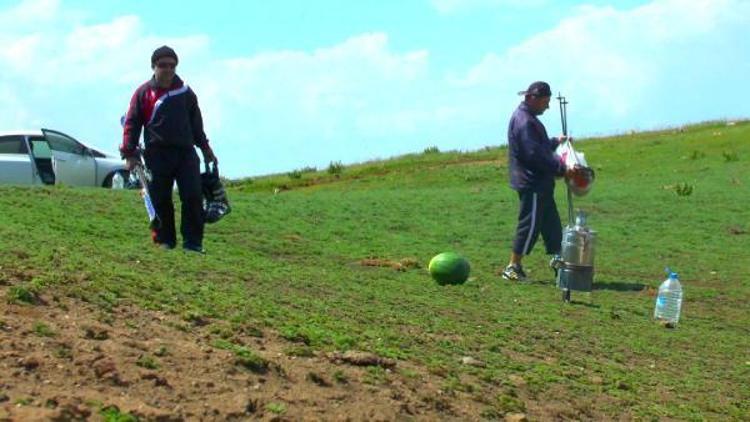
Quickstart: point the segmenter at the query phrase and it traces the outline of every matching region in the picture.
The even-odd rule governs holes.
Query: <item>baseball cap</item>
[[[529,95],[537,97],[544,97],[551,96],[552,94],[550,86],[546,82],[540,81],[536,81],[531,84],[525,91],[520,91],[517,95]]]

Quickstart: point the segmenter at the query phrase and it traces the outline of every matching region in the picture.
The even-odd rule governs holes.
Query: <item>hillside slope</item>
[[[205,257],[155,249],[149,244],[145,214],[136,192],[93,189],[0,187],[0,417],[22,420],[29,415],[85,414],[218,420],[247,417],[330,420],[352,415],[364,419],[494,419],[521,413],[532,419],[630,419],[655,418],[741,420],[749,416],[750,271],[747,260],[750,237],[750,123],[709,123],[675,130],[580,141],[578,146],[598,173],[592,193],[574,202],[590,214],[589,224],[598,232],[595,292],[575,295],[573,304],[563,305],[540,247],[526,261],[532,282],[511,285],[497,275],[506,262],[515,223],[517,198],[507,186],[506,150],[493,148],[471,153],[426,153],[343,168],[339,174],[320,172],[233,182],[229,193],[234,210],[223,222],[207,228]],[[679,271],[685,291],[683,318],[678,329],[667,330],[652,322],[654,288],[663,280],[665,265]],[[446,250],[458,251],[472,263],[472,276],[464,286],[437,286],[424,269],[431,256]],[[373,353],[361,368],[340,358],[345,350]],[[558,188],[558,207],[565,218],[565,190]]]

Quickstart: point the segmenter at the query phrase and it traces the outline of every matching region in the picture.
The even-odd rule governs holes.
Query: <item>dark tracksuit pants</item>
[[[181,203],[181,231],[183,242],[183,246],[202,247],[203,232],[204,228],[203,201],[200,174],[200,161],[194,148],[166,147],[151,147],[145,148],[144,157],[147,168],[151,171],[152,179],[149,185],[149,190],[155,210],[161,221],[161,227],[153,232],[153,238],[155,242],[168,244],[172,246],[176,246],[176,235],[174,206],[172,196],[173,185],[176,180]]]
[[[520,207],[516,234],[513,244],[513,252],[520,255],[527,255],[531,253],[540,233],[543,238],[547,254],[559,254],[561,249],[562,235],[562,230],[560,218],[554,198],[554,189],[538,192],[527,190],[519,191]]]

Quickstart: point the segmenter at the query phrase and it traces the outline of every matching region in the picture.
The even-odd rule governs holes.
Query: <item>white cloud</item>
[[[251,57],[227,60],[228,75],[233,89],[229,95],[235,95],[237,101],[250,104],[281,102],[287,104],[290,100],[312,114],[331,107],[361,106],[369,94],[381,94],[378,90],[385,84],[402,84],[410,82],[423,75],[427,66],[428,53],[422,50],[401,54],[389,52],[387,35],[380,32],[353,37],[335,46],[318,49],[310,53],[299,51],[283,51],[259,54]]]
[[[222,116],[229,113],[224,109],[245,108],[249,113],[270,114],[286,117],[295,122],[295,127],[286,128],[292,133],[299,131],[308,134],[319,132],[318,136],[329,139],[341,131],[350,131],[357,114],[388,110],[400,101],[399,95],[408,91],[409,86],[425,76],[428,64],[428,53],[422,50],[400,53],[389,51],[388,37],[380,32],[353,37],[333,46],[317,49],[311,52],[295,51],[283,51],[259,54],[251,57],[234,59],[225,61],[222,83],[229,87],[220,106]],[[203,86],[218,83],[204,80]]]
[[[207,131],[229,177],[286,170],[305,165],[325,165],[331,160],[353,161],[416,151],[434,144],[441,148],[474,148],[502,142],[505,122],[518,100],[515,94],[534,80],[547,80],[571,99],[571,127],[582,132],[607,132],[634,125],[710,118],[704,108],[690,116],[692,102],[674,103],[693,90],[696,97],[719,104],[712,96],[724,82],[745,84],[738,75],[750,72],[748,48],[738,42],[750,22],[750,2],[739,0],[661,0],[625,12],[609,7],[584,7],[549,31],[539,33],[507,51],[488,52],[481,61],[455,77],[434,68],[427,49],[395,51],[386,33],[365,33],[309,51],[297,50],[270,51],[242,57],[214,58],[209,37],[203,34],[166,38],[148,31],[137,16],[123,16],[88,26],[53,0],[37,0],[0,12],[0,23],[23,19],[27,24],[0,28],[0,110],[0,128],[42,125],[68,131],[104,149],[113,150],[121,135],[118,120],[136,86],[150,76],[148,61],[153,48],[163,44],[174,46],[180,56],[179,72],[198,93]],[[513,2],[497,0],[435,1],[446,12],[475,7],[511,6]],[[710,110],[728,110],[724,103]]]
[[[13,27],[25,25],[31,23],[38,23],[54,19],[60,13],[60,0],[24,0],[14,7],[3,12],[0,16],[0,24],[4,27],[10,26]]]
[[[3,71],[1,78],[16,78],[20,81],[32,82],[38,86],[53,85],[61,86],[78,83],[90,84],[99,82],[134,83],[148,77],[150,71],[148,62],[151,53],[156,46],[164,44],[171,45],[186,57],[204,54],[209,44],[209,38],[202,34],[180,37],[161,37],[147,31],[138,16],[129,15],[116,17],[110,21],[91,24],[81,24],[86,17],[82,13],[62,8],[59,0],[24,0],[14,7],[6,10],[0,9],[0,41],[4,47],[0,52],[0,65]]]
[[[23,127],[19,126],[19,122],[29,121],[31,117],[24,106],[23,102],[18,97],[18,95],[14,87],[8,85],[0,82],[0,110],[4,110],[0,115],[0,131],[22,129]]]
[[[140,19],[135,16],[121,16],[110,21],[87,25],[82,24],[82,14],[62,9],[58,1],[48,0],[27,0],[10,9],[0,9],[0,69],[0,105],[4,111],[0,120],[0,128],[19,128],[50,127],[66,130],[100,148],[114,150],[120,136],[116,122],[124,110],[135,87],[150,76],[149,57],[155,47],[166,43],[172,45],[185,57],[200,56],[208,48],[208,38],[203,35],[167,38],[155,36],[144,31]]]
[[[555,28],[536,35],[505,53],[488,53],[481,62],[467,71],[463,77],[453,81],[456,86],[490,88],[509,96],[515,91],[521,90],[533,80],[549,80],[553,89],[575,94],[582,109],[592,116],[606,119],[607,124],[625,116],[635,116],[639,108],[650,108],[656,90],[674,76],[671,72],[696,73],[695,86],[705,83],[697,77],[700,69],[717,68],[724,64],[705,62],[719,49],[734,50],[735,54],[748,53],[735,39],[727,43],[726,34],[739,35],[750,22],[750,2],[739,0],[661,0],[628,11],[619,11],[611,7],[584,7],[574,16],[564,20]],[[692,86],[682,86],[686,91]]]
[[[35,57],[35,52],[40,48],[43,40],[41,34],[32,34],[34,35],[25,36],[12,40],[4,40],[5,48],[0,53],[0,59],[16,71],[22,71],[33,66]]]
[[[391,52],[387,35],[383,33],[360,34],[333,45],[309,51],[278,51],[228,59],[218,59],[209,55],[209,37],[202,35],[174,38],[157,37],[144,29],[137,16],[121,16],[109,21],[84,26],[75,14],[61,14],[55,21],[13,30],[0,29],[0,38],[7,47],[0,53],[0,83],[7,92],[5,103],[17,111],[4,117],[2,125],[11,127],[40,125],[69,131],[96,146],[113,150],[121,134],[116,123],[136,86],[149,77],[148,59],[154,47],[164,44],[173,46],[180,56],[180,74],[198,93],[209,137],[216,140],[217,153],[235,152],[251,146],[257,149],[274,147],[268,141],[273,140],[286,158],[289,148],[312,148],[322,155],[321,145],[338,148],[389,130],[393,133],[411,133],[430,116],[416,104],[413,89],[426,77],[429,56],[426,50]],[[224,171],[241,175],[239,167],[233,167],[230,160]],[[18,13],[14,10],[0,13],[0,21]],[[387,152],[388,140],[376,151]],[[23,3],[27,9],[42,3]],[[25,13],[31,20],[34,13]]]

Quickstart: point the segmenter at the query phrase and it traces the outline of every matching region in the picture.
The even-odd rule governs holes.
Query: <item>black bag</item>
[[[204,198],[204,219],[206,223],[215,223],[231,212],[231,207],[229,204],[226,192],[219,176],[218,166],[215,162],[212,169],[210,163],[205,163],[205,172],[201,174],[202,189]]]

